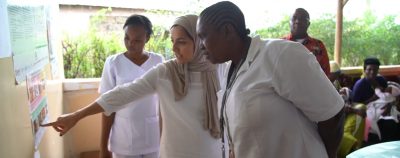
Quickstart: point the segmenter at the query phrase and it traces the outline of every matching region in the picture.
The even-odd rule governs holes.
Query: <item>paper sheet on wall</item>
[[[59,7],[57,2],[49,2],[46,8],[47,30],[48,40],[49,54],[50,66],[51,64],[52,77],[53,79],[59,76],[60,75],[58,67],[59,62],[58,61],[57,56],[57,52],[59,48],[59,43],[60,43],[58,39],[59,37],[59,32],[58,21]]]
[[[17,84],[21,83],[26,79],[26,75],[30,72],[41,70],[45,65],[49,63],[49,58],[47,36],[47,31],[46,18],[45,7],[42,5],[14,4],[8,4],[7,8],[9,20],[9,24],[11,44],[11,49],[13,58],[14,66],[14,71],[16,79]]]
[[[0,0],[0,33],[1,31],[0,38],[0,58],[10,57],[11,55],[10,37],[8,20],[7,11],[7,1],[5,0]]]
[[[40,158],[40,154],[39,150],[36,150],[34,154],[34,158]]]
[[[45,131],[45,127],[40,127],[40,124],[43,124],[48,122],[48,120],[47,97],[45,95],[45,75],[43,71],[38,71],[27,75],[27,79],[26,80],[27,84],[27,88],[29,103],[29,107],[31,115],[31,120],[33,136],[34,136],[34,145],[35,149],[38,149],[38,147],[43,136]]]

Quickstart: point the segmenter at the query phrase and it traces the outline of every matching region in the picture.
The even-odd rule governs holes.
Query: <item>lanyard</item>
[[[220,126],[221,136],[222,148],[221,146],[222,152],[222,158],[225,158],[225,146],[224,127],[225,123],[226,123],[228,132],[228,143],[232,148],[232,140],[230,134],[229,128],[229,124],[228,119],[225,119],[224,114],[225,112],[226,114],[226,101],[237,78],[237,74],[240,68],[244,62],[246,58],[242,58],[237,66],[233,67],[232,68],[233,65],[230,66],[229,72],[233,71],[232,73],[228,73],[228,82],[222,100],[222,106],[220,112]]]

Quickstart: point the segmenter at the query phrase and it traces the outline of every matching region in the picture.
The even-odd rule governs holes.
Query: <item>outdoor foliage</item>
[[[361,66],[364,58],[374,56],[380,59],[383,65],[400,65],[400,38],[397,37],[400,33],[400,25],[395,23],[396,16],[392,15],[379,20],[370,12],[366,12],[363,17],[357,19],[349,20],[344,19],[342,43],[342,55],[341,53],[342,66]],[[323,41],[327,49],[330,60],[333,60],[335,33],[335,15],[325,15],[320,18],[312,20],[308,32],[310,36],[317,38]],[[290,32],[289,23],[289,17],[285,17],[281,22],[271,27],[259,30],[254,33],[259,35],[263,38],[280,38],[286,35]]]
[[[65,77],[68,78],[88,78],[101,77],[102,71],[106,58],[111,55],[125,51],[126,49],[123,43],[123,32],[105,32],[99,31],[98,25],[104,22],[106,14],[112,10],[105,9],[98,12],[97,15],[91,18],[89,31],[77,37],[70,37],[66,35],[62,40],[63,54]],[[160,26],[153,26],[154,34],[148,42],[145,47],[146,50],[162,54],[167,59],[172,58],[171,45],[169,39],[169,32]]]
[[[161,54],[165,59],[169,59],[174,58],[174,56],[172,52],[172,44],[170,40],[169,33],[169,31],[160,26],[153,26],[153,32],[154,32],[152,36],[145,46],[145,50],[146,50]]]
[[[370,12],[366,12],[363,17],[350,20],[344,19],[343,30],[342,52],[341,56],[342,66],[361,66],[364,58],[372,56],[378,57],[381,61],[383,65],[400,65],[400,38],[397,36],[400,35],[400,25],[395,23],[396,16],[387,16],[383,19],[379,19]],[[90,30],[86,33],[76,38],[72,38],[67,36],[62,40],[64,60],[65,78],[83,78],[100,77],[105,59],[109,56],[113,54],[125,51],[123,43],[123,32],[102,32],[96,27],[101,23],[105,23],[105,15],[112,10],[101,10],[98,15],[92,18],[91,23]],[[330,60],[333,60],[335,33],[335,15],[331,15],[327,14],[318,19],[312,19],[308,34],[323,41],[327,48]],[[169,37],[169,31],[160,26],[153,26],[154,33],[145,47],[146,50],[162,54],[167,59],[173,58],[172,47]],[[290,17],[286,16],[274,26],[258,30],[252,35],[258,34],[263,38],[281,38],[289,33],[289,21]]]

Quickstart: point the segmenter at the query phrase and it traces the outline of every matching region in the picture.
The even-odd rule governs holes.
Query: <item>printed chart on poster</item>
[[[0,33],[1,31],[0,38],[0,58],[8,57],[11,56],[10,36],[9,31],[7,11],[7,5],[6,0],[0,0]]]
[[[8,18],[10,33],[11,46],[11,50],[13,58],[14,66],[14,71],[16,79],[18,85],[26,79],[26,75],[30,72],[41,70],[45,65],[49,63],[49,58],[47,36],[47,28],[46,19],[45,6],[41,5],[11,4],[8,4],[7,8],[8,12]]]
[[[58,20],[59,8],[58,3],[54,2],[49,2],[49,3],[46,7],[47,30],[48,41],[49,57],[51,68],[52,74],[52,78],[58,77],[59,73],[58,65],[57,52],[59,40],[56,40],[59,38],[58,29]]]
[[[37,71],[35,72],[27,75],[26,80],[27,88],[29,103],[29,107],[31,115],[32,130],[34,137],[35,149],[37,149],[44,134],[45,129],[44,127],[40,127],[40,124],[43,124],[48,122],[48,113],[47,98],[45,95],[45,75],[43,71]]]

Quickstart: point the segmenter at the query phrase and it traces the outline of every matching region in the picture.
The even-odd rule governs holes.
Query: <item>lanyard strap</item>
[[[232,138],[230,134],[229,128],[229,124],[228,119],[225,119],[226,111],[226,101],[237,78],[237,74],[240,68],[244,62],[245,60],[245,58],[244,58],[240,60],[239,64],[235,67],[232,64],[229,70],[230,73],[228,75],[228,82],[222,100],[222,104],[220,112],[220,126],[221,136],[222,148],[221,146],[222,152],[222,158],[225,158],[225,143],[224,126],[226,122],[228,133],[228,143],[230,147],[233,147]]]

